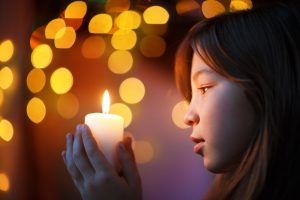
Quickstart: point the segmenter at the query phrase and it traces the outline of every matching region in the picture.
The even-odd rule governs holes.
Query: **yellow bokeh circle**
[[[135,11],[129,10],[130,11],[125,11],[120,14],[116,19],[116,24],[119,29],[126,29],[124,30],[136,29],[140,26],[141,22],[141,18],[140,14]]]
[[[0,173],[0,191],[8,192],[7,191],[9,190],[10,186],[10,182],[8,176],[4,173]]]
[[[173,107],[172,114],[172,120],[174,124],[178,127],[183,129],[188,128],[190,127],[184,123],[184,116],[186,113],[188,109],[188,105],[186,101],[180,101]]]
[[[83,18],[85,15],[87,11],[87,6],[85,2],[83,1],[75,1],[71,3],[67,6],[67,7],[65,11],[65,18]]]
[[[90,33],[109,33],[112,28],[113,23],[112,18],[110,15],[106,14],[96,14],[90,21],[88,27]]]
[[[37,69],[35,68],[30,71],[27,77],[27,86],[29,90],[33,93],[35,93],[39,92],[44,88],[46,81],[46,76],[42,69]]]
[[[219,1],[213,0],[207,0],[202,3],[202,11],[203,15],[207,18],[211,18],[216,16],[225,12],[225,8]]]
[[[111,39],[111,43],[114,48],[120,50],[128,50],[132,49],[135,45],[137,41],[137,37],[135,32],[131,30],[125,30],[119,29],[121,30],[117,30],[113,35]]]
[[[114,73],[119,74],[123,74],[129,71],[131,68],[133,64],[133,58],[130,52],[129,51],[121,50],[116,50],[118,51],[114,51],[109,57],[108,62],[108,66],[110,70]]]
[[[251,0],[231,0],[230,5],[230,11],[233,12],[237,11],[242,10],[252,9],[253,5]]]
[[[50,80],[50,84],[53,91],[58,94],[64,94],[68,92],[72,87],[73,85],[73,76],[71,72],[67,69],[63,67],[56,69],[52,74]]]
[[[31,55],[31,59],[32,65],[36,68],[44,68],[46,67],[52,62],[53,54],[52,50],[49,45],[45,44],[43,44],[36,46],[33,50]]]
[[[6,120],[7,119],[3,119],[1,120],[0,118],[0,137],[7,142],[11,140],[13,136],[14,130],[13,126],[10,121]]]
[[[55,36],[59,30],[65,27],[66,25],[65,21],[61,18],[56,18],[58,19],[54,19],[50,21],[47,25],[45,29],[45,37],[48,39],[55,39]]]
[[[14,79],[13,73],[11,69],[8,67],[6,66],[0,70],[0,88],[4,90],[8,89],[12,84]]]
[[[6,40],[1,43],[0,44],[0,61],[2,62],[6,62],[10,60],[13,55],[14,51],[14,46],[12,41],[10,40]]]
[[[120,86],[119,91],[120,96],[124,102],[131,104],[135,104],[141,101],[144,97],[145,93],[145,89],[144,85],[142,81],[136,78],[131,77],[123,81]]]
[[[28,102],[26,112],[27,110],[27,115],[31,121],[38,124],[39,123],[43,120],[46,114],[46,108],[44,102],[40,99],[36,97],[34,97]]]
[[[168,11],[164,8],[160,6],[151,6],[146,9],[143,14],[144,21],[148,24],[165,24],[167,23],[169,19],[169,15]]]
[[[71,48],[75,42],[76,40],[76,33],[73,27],[63,27],[56,33],[54,43],[56,48],[64,49]]]
[[[110,106],[110,113],[122,116],[124,119],[124,128],[126,128],[131,124],[132,120],[132,112],[130,108],[126,105],[121,103],[115,103]]]

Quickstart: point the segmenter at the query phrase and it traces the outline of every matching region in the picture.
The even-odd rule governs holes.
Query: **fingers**
[[[66,136],[66,150],[64,158],[65,164],[69,173],[75,181],[80,181],[82,178],[82,176],[80,172],[75,164],[73,160],[73,138],[72,134],[68,133]]]
[[[128,136],[126,136],[123,141],[125,145],[126,149],[130,154],[132,157],[135,163],[136,161],[135,162],[135,157],[132,147],[132,138]]]
[[[118,154],[121,165],[122,165],[123,173],[124,178],[125,178],[130,186],[136,187],[140,187],[141,183],[141,180],[138,171],[133,154],[133,152],[131,146],[131,141],[127,141],[129,140],[127,139],[124,140],[126,141],[119,143],[118,148]],[[124,145],[127,144],[126,146]]]
[[[98,148],[97,143],[92,135],[90,130],[88,126],[87,125],[83,125],[83,129],[82,136],[83,144],[85,148],[89,160],[93,167],[96,172],[100,172],[100,171],[105,173],[109,171],[111,171],[111,167],[110,167],[108,162],[104,155]]]
[[[84,147],[82,139],[83,125],[78,125],[77,127],[73,145],[73,159],[77,167],[83,176],[84,178],[88,178],[94,175],[94,170],[86,154],[86,151]]]

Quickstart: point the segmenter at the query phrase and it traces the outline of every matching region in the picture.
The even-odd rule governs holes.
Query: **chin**
[[[204,167],[209,171],[215,174],[219,174],[228,172],[227,168],[228,170],[228,168],[223,165],[219,163],[213,162],[209,162],[208,160],[204,159]]]

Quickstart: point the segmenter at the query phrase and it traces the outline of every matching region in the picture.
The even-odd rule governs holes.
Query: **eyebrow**
[[[198,77],[203,74],[213,74],[213,71],[212,71],[208,69],[203,69],[199,70],[193,74],[192,79],[193,80],[194,80]]]

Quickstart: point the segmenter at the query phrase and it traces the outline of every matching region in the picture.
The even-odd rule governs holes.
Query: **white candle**
[[[113,166],[116,170],[119,170],[119,165],[116,152],[116,147],[117,143],[123,139],[123,134],[124,120],[120,115],[109,114],[110,101],[107,89],[104,93],[102,103],[102,113],[90,113],[85,116],[85,124],[88,125],[93,135],[97,142],[99,148],[104,154],[107,159]]]

